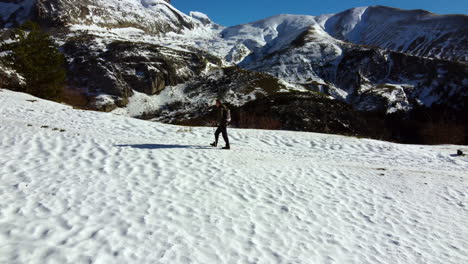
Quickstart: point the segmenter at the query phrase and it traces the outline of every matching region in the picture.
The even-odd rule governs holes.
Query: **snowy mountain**
[[[294,32],[293,30],[277,31],[277,37],[257,48],[252,48],[252,53],[245,58],[240,64],[243,68],[267,73],[295,84],[300,84],[310,89],[326,93],[338,99],[346,101],[363,110],[385,109],[389,113],[409,110],[414,102],[430,107],[435,104],[455,103],[459,98],[468,96],[467,83],[468,69],[465,62],[441,60],[410,55],[372,47],[359,45],[341,41],[332,37],[318,23],[307,27],[307,23],[300,26],[301,30]],[[286,27],[292,21],[307,21],[303,17],[287,15],[277,16],[255,24],[269,25],[256,30]],[[253,25],[244,25],[243,29],[248,29],[255,36],[261,35],[249,28]],[[260,43],[257,38],[252,38],[252,42]],[[369,101],[371,95],[375,99]],[[385,87],[391,88],[385,92]]]
[[[438,15],[422,10],[403,10],[381,6],[371,6],[352,9],[336,14],[317,16],[289,15],[279,15],[254,22],[225,29],[222,34],[225,39],[232,40],[245,44],[252,51],[256,51],[263,46],[265,53],[277,51],[283,45],[289,44],[299,35],[311,27],[320,32],[315,32],[320,36],[330,36],[334,39],[361,45],[372,46],[416,56],[468,62],[467,46],[468,40],[468,15]]]
[[[467,16],[461,15],[442,16],[419,10],[408,11],[378,6],[351,9],[341,13],[319,16],[279,15],[254,22],[226,28],[213,22],[208,16],[200,12],[182,13],[166,1],[106,0],[68,1],[64,0],[38,1],[0,1],[0,24],[6,27],[0,37],[8,38],[8,28],[30,18],[42,24],[53,36],[67,57],[68,87],[89,98],[86,108],[125,113],[134,116],[179,123],[204,124],[207,118],[208,106],[215,97],[222,97],[240,112],[254,112],[262,118],[274,118],[252,108],[252,104],[268,102],[289,102],[275,109],[276,121],[283,124],[282,129],[325,131],[329,129],[328,118],[321,118],[322,112],[313,110],[319,104],[335,105],[326,100],[334,99],[349,104],[356,110],[387,115],[404,113],[409,114],[422,107],[436,113],[448,111],[457,123],[464,123],[463,113],[468,107]],[[20,87],[21,78],[15,72],[0,65],[0,80],[5,80],[2,87]],[[330,115],[342,127],[348,126],[352,119],[346,118],[338,122],[343,107],[338,102]],[[286,125],[291,123],[286,112],[300,113],[294,118],[294,126]],[[349,134],[357,130],[350,127]]]
[[[321,24],[328,33],[335,38],[357,44],[369,45],[417,56],[437,58],[448,60],[461,61],[468,62],[468,16],[464,15],[439,15],[422,10],[404,10],[381,6],[372,6],[368,7],[351,9],[338,14],[317,17],[317,21]]]
[[[388,15],[387,23],[393,23],[394,28],[373,26],[365,23],[371,21],[379,22],[370,15],[380,10],[388,10],[382,7],[352,9],[340,14],[316,17],[292,15],[279,15],[255,22],[224,29],[221,34],[228,43],[236,43],[235,50],[240,44],[248,50],[238,64],[247,69],[264,72],[293,83],[302,85],[310,89],[322,92],[350,103],[363,110],[372,110],[383,109],[387,112],[408,111],[415,105],[422,104],[428,107],[439,104],[463,105],[458,99],[467,97],[468,70],[465,59],[467,55],[463,45],[468,42],[468,34],[464,34],[467,23],[452,24],[451,21],[467,20],[468,16],[448,16],[428,15],[420,17],[409,11],[402,11],[402,16],[392,13]],[[433,42],[445,46],[444,53],[433,53],[436,48],[424,50],[432,53],[422,53],[415,49],[411,50],[406,49],[404,53],[391,51],[391,44],[369,42],[367,38],[358,39],[358,32],[379,35],[375,32],[386,32],[393,35],[401,34],[393,39],[409,44],[413,41],[401,37],[405,35],[416,36],[410,32],[415,31],[417,27],[425,29],[420,31],[427,35],[439,36],[443,30],[447,42],[442,43],[438,38]],[[403,18],[426,22],[425,27],[419,27],[419,22],[411,23]],[[456,58],[452,60],[426,58],[426,55],[435,57]],[[412,25],[401,29],[395,27],[404,24]],[[432,21],[437,21],[443,26],[435,26]],[[398,10],[387,8],[394,12]],[[340,27],[339,23],[347,25]],[[342,28],[339,34],[337,28]]]
[[[222,38],[228,42],[231,42],[244,45],[251,53],[261,52],[263,54],[271,53],[280,49],[285,45],[289,45],[293,40],[303,32],[308,29],[311,25],[315,23],[315,18],[311,16],[302,16],[280,15],[277,16],[247,24],[226,28],[221,33]]]
[[[195,127],[189,128],[144,121],[108,113],[85,111],[7,90],[0,90],[0,242],[0,263],[201,263],[205,264],[242,262],[273,263],[435,263],[457,264],[468,262],[467,196],[468,180],[466,173],[468,158],[455,156],[457,146],[434,146],[404,145],[366,139],[312,133],[231,129],[233,152],[204,147],[212,140],[211,128]]]
[[[121,28],[132,27],[144,30],[149,33],[178,32],[184,29],[195,27],[198,22],[190,17],[174,8],[168,0],[60,0],[23,0],[11,3],[11,1],[0,1],[0,10],[4,10],[1,15],[0,25],[9,26],[24,22],[24,19],[33,18],[48,26],[69,26],[77,24],[84,25],[92,25],[109,28]]]

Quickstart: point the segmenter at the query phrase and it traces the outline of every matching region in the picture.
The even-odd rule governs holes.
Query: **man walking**
[[[215,142],[212,143],[211,146],[215,147],[219,144],[218,143],[219,134],[223,133],[222,134],[224,140],[226,145],[222,148],[225,149],[230,149],[229,139],[228,137],[227,130],[227,126],[231,120],[230,114],[230,110],[218,99],[216,100],[217,114],[217,118],[216,122],[218,127],[215,133]]]

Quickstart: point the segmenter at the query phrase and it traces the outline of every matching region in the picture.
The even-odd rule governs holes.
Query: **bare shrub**
[[[72,89],[64,89],[62,92],[61,96],[60,101],[64,103],[80,109],[88,109],[89,99],[87,96],[80,92]]]

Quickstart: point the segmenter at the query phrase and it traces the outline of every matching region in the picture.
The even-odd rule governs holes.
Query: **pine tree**
[[[64,55],[60,52],[51,38],[42,30],[38,24],[28,21],[19,28],[13,31],[13,39],[16,41],[8,46],[11,52],[9,58],[12,67],[25,78],[27,84],[25,90],[22,91],[36,96],[42,98],[55,100],[59,99],[65,85],[66,75],[66,71],[64,67],[65,61]]]

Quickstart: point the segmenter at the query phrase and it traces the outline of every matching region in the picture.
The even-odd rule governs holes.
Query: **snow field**
[[[227,151],[205,147],[212,141],[212,128],[187,128],[143,121],[106,113],[88,112],[35,98],[29,95],[0,90],[0,263],[464,263],[468,262],[468,209],[467,157],[455,157],[457,146],[428,146],[402,145],[372,140],[308,133],[229,129],[233,150]]]

